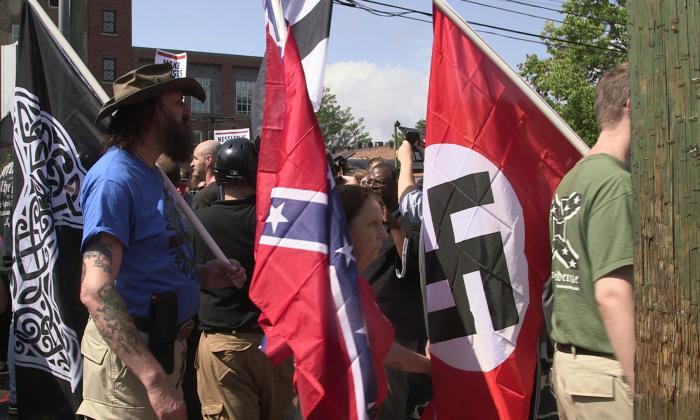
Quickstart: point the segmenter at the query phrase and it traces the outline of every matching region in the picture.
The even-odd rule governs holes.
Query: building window
[[[58,8],[59,6],[59,0],[49,0],[48,5],[52,8]]]
[[[11,28],[11,42],[16,42],[19,40],[20,30],[20,25],[13,24]]]
[[[105,82],[112,82],[115,80],[116,68],[116,59],[112,58],[103,58],[102,63],[102,80]]]
[[[200,102],[198,99],[194,98],[191,99],[191,109],[192,113],[210,113],[211,111],[210,103],[211,99],[211,78],[195,77],[204,90],[206,94],[206,98],[204,102]]]
[[[250,81],[236,81],[235,93],[236,105],[236,114],[250,115],[251,111],[251,107],[253,98],[254,84],[256,82]]]
[[[116,11],[112,10],[102,10],[102,33],[109,34],[116,34]]]

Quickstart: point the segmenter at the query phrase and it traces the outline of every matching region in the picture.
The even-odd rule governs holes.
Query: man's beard
[[[159,132],[160,142],[164,149],[164,153],[175,162],[184,162],[190,159],[193,151],[193,134],[188,121],[183,120],[179,121],[165,117],[161,111],[160,118],[162,123]]]
[[[203,174],[204,176],[203,171],[199,171],[195,169],[195,170],[192,171],[191,179],[190,183],[191,181],[192,188],[196,188],[197,186],[200,182],[205,180]]]

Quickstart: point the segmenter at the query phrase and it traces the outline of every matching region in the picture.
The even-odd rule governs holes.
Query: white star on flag
[[[335,251],[335,253],[344,255],[345,256],[346,266],[350,265],[351,261],[355,261],[355,259],[353,255],[352,254],[353,247],[347,242],[345,238],[343,238],[343,247],[340,248]]]
[[[279,223],[285,223],[289,221],[282,213],[285,203],[283,202],[277,207],[271,204],[269,215],[265,222],[272,224],[272,230],[274,234]]]

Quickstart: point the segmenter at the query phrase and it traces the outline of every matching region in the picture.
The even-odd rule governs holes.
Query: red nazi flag
[[[549,275],[551,260],[548,232],[548,214],[551,197],[560,180],[581,156],[586,147],[571,130],[452,10],[437,0],[434,9],[434,40],[428,103],[423,209],[427,314],[433,366],[434,401],[424,418],[461,419],[467,416],[482,419],[523,419],[528,417],[536,363],[536,344],[542,325],[541,296],[543,284]]]

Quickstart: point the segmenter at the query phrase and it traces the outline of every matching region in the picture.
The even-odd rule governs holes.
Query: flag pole
[[[172,196],[195,229],[210,249],[216,258],[223,261],[228,261],[228,259],[220,248],[197,217],[181,195],[176,189],[170,180],[159,166],[159,170],[165,186],[168,192]]]
[[[32,7],[44,26],[59,46],[62,52],[67,56],[68,60],[87,83],[102,103],[108,102],[109,97],[100,84],[95,78],[84,63],[36,0],[28,0],[29,5]],[[182,197],[167,176],[163,176],[163,181],[167,191],[173,198],[185,215],[191,224],[210,249],[215,256],[219,259],[227,262],[228,260],[225,255]]]
[[[75,67],[77,71],[84,79],[100,100],[104,103],[108,101],[109,97],[99,83],[94,77],[82,60],[74,50],[46,13],[41,5],[35,0],[28,0],[29,4],[40,19],[46,29],[60,47],[62,53],[66,55],[70,63]]]
[[[480,50],[490,58],[531,101],[564,136],[575,149],[584,155],[589,151],[589,148],[565,121],[551,108],[547,102],[524,81],[490,45],[473,29],[459,15],[448,3],[442,0],[433,0],[433,2],[456,26],[460,28],[467,37],[478,46]]]

